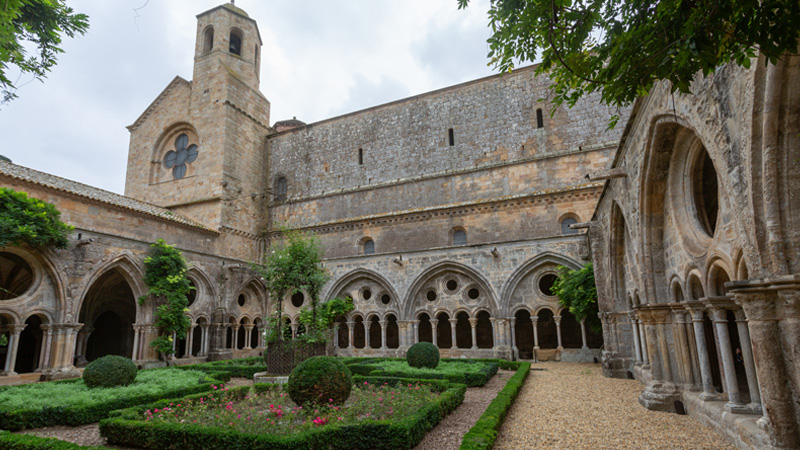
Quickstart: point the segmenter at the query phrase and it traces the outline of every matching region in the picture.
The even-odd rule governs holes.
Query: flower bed
[[[410,449],[419,442],[427,431],[463,402],[466,386],[437,381],[426,383],[415,380],[364,380],[359,378],[350,398],[343,407],[325,406],[306,410],[294,404],[281,389],[263,389],[259,395],[244,387],[218,391],[210,395],[196,395],[180,399],[168,400],[116,412],[100,424],[101,433],[110,444],[136,446],[149,449],[187,449],[202,448],[210,450],[251,449]]]
[[[109,411],[154,401],[160,398],[186,395],[211,390],[211,382],[217,382],[202,372],[167,369],[141,370],[135,382],[129,386],[110,388],[87,388],[81,379],[13,386],[0,390],[0,429],[9,430],[17,430],[56,425],[67,425],[74,426],[95,422],[108,416]]]
[[[445,379],[452,382],[462,383],[468,386],[483,386],[499,370],[496,362],[480,362],[472,360],[449,360],[441,361],[436,369],[418,368],[410,367],[404,360],[384,360],[375,359],[365,362],[356,361],[348,365],[353,374],[422,379]]]

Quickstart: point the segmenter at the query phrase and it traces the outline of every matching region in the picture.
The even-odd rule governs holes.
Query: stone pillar
[[[649,357],[647,341],[644,322],[639,318],[638,322],[638,326],[642,356],[642,361],[644,365],[649,365]]]
[[[750,402],[746,407],[755,414],[763,414],[761,403],[761,398],[751,344],[745,313],[742,309],[736,309],[735,315],[741,346],[742,358],[744,363],[748,385],[750,398]]]
[[[516,317],[511,317],[513,318],[509,318],[510,327],[511,345],[512,355],[515,360],[518,356],[518,350],[516,344],[515,327]]]
[[[432,332],[432,344],[438,348],[438,332],[437,328],[439,320],[437,319],[430,319],[431,328]]]
[[[686,332],[686,313],[682,304],[676,303],[671,305],[673,318],[673,334],[675,341],[675,346],[678,370],[678,374],[681,382],[687,386],[691,386],[693,384],[691,359],[689,352],[689,344]]]
[[[456,329],[457,319],[452,318],[448,319],[448,320],[451,326],[451,348],[453,349],[457,348],[456,335]]]
[[[585,323],[585,319],[580,321],[580,324],[582,336],[582,349],[584,350],[588,350],[587,339],[586,334]]]
[[[413,343],[415,344],[419,342],[418,326],[420,321],[418,320],[412,320],[411,323],[412,323],[413,335]]]
[[[249,350],[253,348],[252,343],[252,331],[254,327],[254,325],[250,324],[252,325],[246,325],[244,326],[245,330],[245,349]]]
[[[201,343],[201,352],[199,356],[207,356],[209,348],[209,324],[204,324],[200,326],[202,330]]]
[[[291,331],[291,335],[293,340],[297,338],[298,323],[294,322],[293,321],[290,325]],[[369,331],[367,330],[365,329],[365,331]],[[368,333],[364,333],[367,334],[368,336]]]
[[[669,343],[666,336],[666,330],[671,310],[666,306],[660,306],[653,309],[652,314],[656,325],[656,334],[659,352],[658,352],[661,359],[662,375],[663,380],[671,383],[674,380],[671,368],[669,353]]]
[[[333,333],[333,339],[334,341],[333,346],[334,344],[334,349],[338,349],[339,347],[339,337],[338,333],[340,325],[340,323],[338,322],[334,322],[333,327],[334,332]]]
[[[491,317],[489,318],[492,328],[492,334],[493,338],[492,343],[492,347],[493,349],[497,347],[498,347],[498,332],[497,328],[498,328],[496,319]]]
[[[137,361],[139,358],[139,348],[140,336],[141,332],[139,324],[133,324],[134,334],[134,339],[132,351],[132,360]]]
[[[42,324],[40,327],[43,332],[43,338],[40,350],[40,357],[36,371],[37,372],[41,372],[49,368],[50,364],[50,348],[52,344],[52,326],[49,324]]]
[[[90,334],[94,331],[94,327],[85,326],[78,332],[77,337],[76,354],[77,364],[81,364],[88,363],[86,356],[86,350]]]
[[[558,345],[557,350],[561,351],[562,350],[563,350],[562,342],[561,329],[561,316],[554,316],[553,318],[556,325],[557,337],[557,341]]]
[[[631,311],[628,313],[631,321],[633,341],[634,341],[634,346],[636,362],[642,362],[642,354],[640,344],[638,325],[638,320],[635,311]]]
[[[697,345],[697,358],[700,365],[700,377],[704,392],[700,395],[700,399],[704,401],[717,400],[718,396],[714,389],[714,382],[711,376],[711,360],[708,354],[708,344],[706,341],[706,334],[703,325],[703,305],[697,302],[688,302],[687,307],[692,317],[692,324],[694,327],[694,339]]]
[[[476,328],[478,320],[477,318],[468,318],[471,328],[471,332],[472,344],[471,349],[475,351],[478,347],[477,348],[476,332]]]
[[[645,331],[647,348],[647,353],[652,356],[650,363],[652,375],[654,380],[663,380],[663,369],[660,359],[657,355],[657,349],[658,341],[656,325],[651,311],[642,309],[640,309],[640,318],[642,319]]]
[[[192,357],[193,345],[193,336],[196,325],[191,325],[186,332],[186,339],[185,337],[186,345],[186,350],[184,358],[188,358]]]
[[[349,321],[347,322],[348,328],[348,335],[349,339],[348,344],[348,349],[352,350],[353,348],[354,350],[354,328],[355,322],[353,321]]]
[[[533,329],[533,336],[534,348],[533,346],[534,354],[534,358],[536,361],[536,352],[540,349],[539,345],[538,336],[538,316],[531,316],[531,320]]]
[[[748,321],[749,332],[760,390],[764,415],[758,422],[759,426],[772,432],[775,440],[772,444],[777,447],[800,448],[800,437],[793,405],[795,400],[791,391],[789,377],[783,354],[783,346],[775,344],[781,341],[781,330],[779,324],[778,297],[776,293],[768,288],[756,285],[752,286],[743,283],[728,290],[735,295],[736,300],[743,308]]]
[[[372,321],[366,321],[364,322],[365,326],[365,347],[363,348],[367,349],[371,348],[371,341],[370,337],[371,335],[370,330],[372,325]]]
[[[19,344],[19,338],[21,331],[28,325],[24,324],[13,324],[9,326],[10,330],[10,336],[8,345],[4,371],[4,374],[10,376],[16,375],[18,374],[14,371]]]
[[[385,351],[387,349],[386,338],[387,331],[386,326],[387,328],[388,321],[384,320],[380,320],[379,324],[381,328],[381,345],[380,349]],[[435,336],[434,339],[435,341]]]
[[[717,332],[718,344],[725,374],[726,389],[728,396],[728,403],[724,406],[728,411],[735,412],[744,412],[745,408],[741,399],[730,340],[728,329],[727,311],[721,307],[713,304],[709,307],[709,312]]]

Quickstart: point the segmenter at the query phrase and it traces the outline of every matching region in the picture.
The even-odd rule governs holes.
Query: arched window
[[[573,217],[565,217],[561,222],[561,230],[562,234],[566,235],[571,234],[578,234],[580,230],[570,228],[570,226],[579,222]]]
[[[243,40],[241,32],[237,30],[232,30],[230,34],[229,45],[229,52],[237,55],[241,55],[242,43]]]
[[[203,43],[203,53],[207,53],[211,51],[213,47],[214,35],[214,28],[210,26],[206,28],[204,34]]]
[[[363,247],[363,251],[364,255],[370,255],[375,253],[375,244],[373,240],[372,239],[368,239],[364,241]]]
[[[287,197],[288,184],[287,180],[284,176],[281,176],[276,179],[274,187],[274,193],[275,201],[280,202],[285,201]]]
[[[461,229],[460,229],[453,231],[452,244],[455,246],[462,246],[467,244],[467,238],[465,230]]]

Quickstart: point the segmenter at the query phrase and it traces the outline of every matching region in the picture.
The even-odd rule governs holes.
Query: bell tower
[[[265,172],[264,138],[269,132],[270,104],[259,90],[261,39],[257,23],[231,1],[197,15],[197,25],[192,82],[177,76],[129,128],[131,133],[125,195],[166,208],[196,221],[211,229],[257,235],[263,225],[264,216]]]

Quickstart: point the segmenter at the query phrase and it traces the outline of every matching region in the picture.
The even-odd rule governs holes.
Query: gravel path
[[[546,371],[532,370],[501,429],[493,450],[543,448],[590,449],[734,449],[725,439],[689,416],[646,410],[637,401],[643,386],[637,381],[602,377],[600,365],[557,362],[536,363],[533,368]]]
[[[30,429],[20,432],[23,434],[28,434],[43,437],[50,437],[82,445],[106,445],[106,439],[99,434],[99,427],[97,423],[74,427],[62,426],[47,427],[34,429]],[[108,446],[109,448],[123,450],[142,450],[140,449],[132,449],[128,447],[112,446]]]
[[[468,388],[463,403],[453,412],[442,420],[439,424],[426,434],[421,442],[413,450],[441,450],[458,449],[464,436],[475,423],[498,393],[515,372],[501,370],[488,382],[482,387]]]

